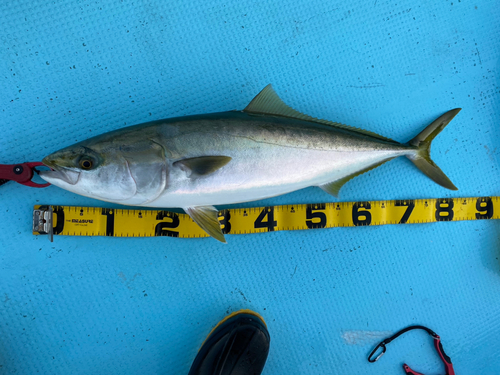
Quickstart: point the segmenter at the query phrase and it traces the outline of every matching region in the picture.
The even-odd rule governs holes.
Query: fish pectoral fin
[[[224,166],[231,161],[232,158],[227,156],[204,156],[198,157],[185,159],[174,162],[173,165],[188,173],[188,177],[199,177],[211,174]]]
[[[274,90],[271,84],[268,84],[247,106],[243,111],[248,113],[273,115],[287,117],[307,121],[318,123],[354,132],[386,141],[397,143],[393,140],[373,132],[340,123],[317,118],[308,115],[300,112],[287,105],[278,95]]]
[[[347,182],[356,177],[360,175],[378,167],[388,161],[392,160],[394,158],[390,158],[366,168],[349,175],[342,178],[319,186],[322,190],[332,195],[337,198],[338,198],[340,190]]]
[[[193,207],[185,207],[184,210],[193,220],[197,224],[206,232],[211,236],[221,242],[227,243],[221,229],[220,224],[218,218],[218,210],[213,206],[197,206]]]

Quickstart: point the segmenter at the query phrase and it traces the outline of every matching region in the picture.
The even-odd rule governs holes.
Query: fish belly
[[[279,147],[274,147],[265,152],[261,150],[257,153],[250,150],[238,154],[228,155],[233,158],[226,166],[208,176],[191,179],[179,172],[176,177],[171,176],[170,185],[160,197],[147,205],[153,207],[183,207],[207,205],[221,205],[245,202],[263,199],[284,194],[311,186],[317,186],[337,180],[399,155],[402,151],[372,151],[344,152],[294,149]]]

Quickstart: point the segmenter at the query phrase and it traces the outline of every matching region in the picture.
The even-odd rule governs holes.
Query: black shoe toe
[[[196,357],[190,370],[189,375],[260,375],[264,367],[268,355],[270,344],[270,337],[266,325],[260,316],[248,310],[244,310],[233,314],[221,321],[211,333],[203,344]]]

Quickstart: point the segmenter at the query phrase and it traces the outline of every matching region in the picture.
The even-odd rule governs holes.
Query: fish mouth
[[[41,161],[52,170],[48,171],[40,171],[39,174],[40,177],[47,182],[57,186],[61,181],[70,185],[75,185],[78,181],[80,176],[80,172],[74,170],[59,166],[45,159]]]

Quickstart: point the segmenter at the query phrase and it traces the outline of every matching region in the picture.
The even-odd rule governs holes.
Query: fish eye
[[[79,161],[81,162],[79,163],[82,169],[86,170],[90,170],[92,168],[93,164],[92,160],[86,158]]]

